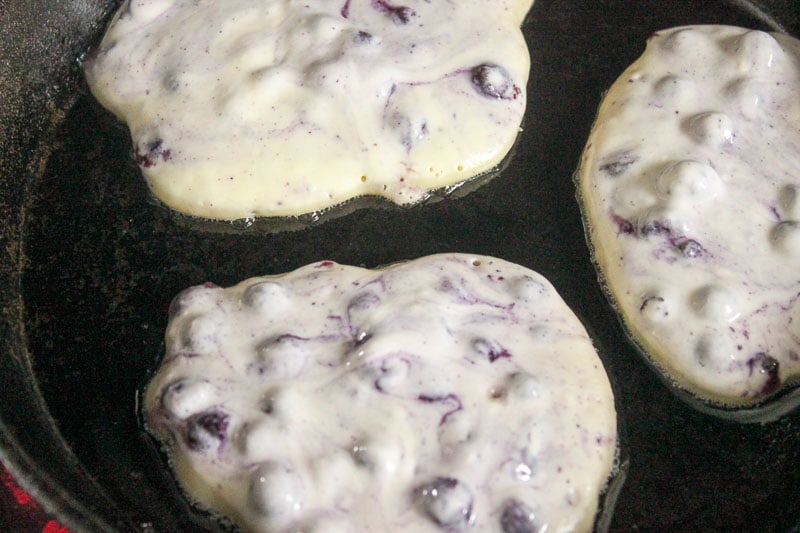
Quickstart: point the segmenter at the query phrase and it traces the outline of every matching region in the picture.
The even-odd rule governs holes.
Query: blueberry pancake
[[[318,211],[364,195],[385,197],[400,205],[424,200],[432,190],[452,186],[496,167],[516,140],[525,108],[530,59],[520,26],[533,0],[460,0],[456,2],[421,0],[310,0],[302,3],[279,0],[130,0],[121,7],[98,48],[84,64],[92,94],[130,127],[136,160],[152,192],[168,206],[180,212],[212,219],[297,215]]]
[[[166,335],[166,356],[145,393],[144,414],[148,429],[164,443],[180,484],[197,503],[224,515],[249,531],[489,532],[590,531],[594,522],[600,495],[611,473],[618,443],[613,395],[602,364],[580,322],[543,277],[521,266],[488,257],[443,253],[373,271],[322,261],[283,275],[253,278],[227,289],[208,284],[188,289],[175,298]]]
[[[676,386],[718,407],[756,406],[782,390],[800,374],[800,310],[800,194],[800,42],[788,36],[725,26],[695,26],[659,31],[649,39],[645,53],[623,73],[606,95],[584,153],[579,174],[579,193],[594,257],[606,286],[633,339]]]

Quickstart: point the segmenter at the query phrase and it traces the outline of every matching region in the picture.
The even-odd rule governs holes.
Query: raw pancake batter
[[[374,271],[323,261],[284,275],[249,279],[227,290],[208,284],[183,291],[172,304],[164,361],[146,391],[144,408],[147,427],[167,445],[177,477],[192,498],[250,530],[363,532],[490,531],[590,531],[601,493],[611,472],[617,446],[614,400],[603,366],[580,322],[543,277],[523,267],[488,257],[452,254],[432,256]]]
[[[789,36],[722,26],[700,26],[665,30],[651,36],[644,55],[624,72],[605,97],[582,160],[579,188],[594,254],[603,278],[634,339],[678,386],[714,403],[732,406],[757,404],[779,391],[800,374],[800,307],[800,194],[800,43]]]
[[[380,195],[402,205],[424,200],[431,190],[457,184],[495,167],[509,150],[518,133],[526,103],[526,88],[530,58],[519,27],[533,0],[392,1],[384,0],[224,0],[130,0],[121,7],[98,49],[84,65],[88,82],[98,100],[129,125],[137,162],[154,194],[170,207],[187,214],[216,219],[303,214],[330,207],[361,195]]]

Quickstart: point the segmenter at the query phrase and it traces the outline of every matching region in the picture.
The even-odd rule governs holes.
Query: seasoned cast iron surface
[[[529,267],[548,277],[591,332],[616,389],[625,455],[631,461],[610,529],[616,531],[786,531],[800,522],[800,415],[791,415],[768,425],[742,425],[705,416],[680,402],[631,347],[598,284],[585,240],[572,177],[603,92],[642,51],[647,36],[657,29],[689,23],[723,23],[768,29],[771,22],[750,5],[738,2],[538,1],[524,28],[532,55],[529,109],[516,152],[504,172],[469,195],[405,209],[364,209],[297,231],[277,233],[240,229],[225,233],[204,231],[201,225],[186,225],[152,200],[132,160],[128,132],[94,102],[81,79],[73,74],[77,94],[52,136],[52,154],[40,170],[35,164],[21,170],[30,181],[25,196],[22,286],[25,329],[35,375],[48,409],[84,472],[102,488],[90,504],[100,518],[123,527],[190,530],[199,526],[164,470],[163,461],[137,423],[137,393],[157,363],[170,299],[183,288],[206,281],[228,286],[250,276],[279,273],[322,259],[371,267],[439,252],[470,252],[497,256]],[[799,33],[800,8],[793,0],[764,4],[790,32]],[[47,471],[50,452],[31,451],[35,461]],[[73,522],[83,513],[66,504],[61,511]],[[71,487],[62,470],[55,469],[54,484]],[[33,472],[30,483],[41,488],[50,486]],[[43,425],[34,415],[30,432]],[[90,42],[97,42],[98,32],[90,29]]]

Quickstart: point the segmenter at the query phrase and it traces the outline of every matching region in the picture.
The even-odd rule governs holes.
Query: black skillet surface
[[[502,174],[466,197],[405,209],[363,209],[299,231],[271,234],[255,229],[216,234],[185,224],[152,201],[131,160],[127,132],[87,94],[75,58],[97,40],[113,5],[103,0],[0,2],[0,184],[0,332],[1,346],[0,457],[40,500],[75,530],[213,530],[214,522],[189,511],[137,421],[137,392],[157,362],[170,298],[184,287],[208,280],[227,286],[249,276],[284,272],[321,258],[371,267],[437,252],[461,251],[493,255],[525,265],[547,276],[592,333],[615,386],[629,465],[610,531],[791,531],[800,521],[800,415],[794,414],[767,425],[742,425],[702,415],[677,399],[631,347],[597,283],[585,242],[572,177],[603,91],[642,50],[648,34],[658,29],[687,23],[724,23],[800,34],[800,5],[794,0],[760,1],[763,11],[746,2],[538,1],[524,27],[532,56],[529,111],[515,154]]]

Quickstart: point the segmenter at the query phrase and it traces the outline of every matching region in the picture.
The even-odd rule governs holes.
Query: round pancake
[[[446,253],[372,271],[323,261],[284,275],[252,278],[226,290],[209,284],[188,289],[175,298],[166,335],[166,356],[144,395],[146,427],[165,444],[179,481],[193,499],[250,530],[271,531],[506,531],[590,531],[593,525],[600,495],[612,471],[617,447],[616,416],[612,391],[601,362],[580,322],[542,276],[515,264],[488,257]]]
[[[589,239],[602,278],[633,339],[671,382],[694,396],[720,406],[754,406],[783,390],[800,374],[800,336],[797,301],[800,294],[800,203],[796,192],[800,182],[800,43],[789,36],[726,26],[696,26],[663,30],[650,37],[645,53],[621,75],[604,98],[582,159],[577,183]]]
[[[211,219],[235,219],[263,216],[299,215],[319,211],[362,195],[383,196],[401,205],[424,200],[432,190],[455,185],[494,168],[507,154],[517,136],[526,105],[526,85],[531,61],[519,26],[533,0],[467,0],[455,2],[360,0],[289,2],[282,0],[129,0],[120,9],[95,53],[85,63],[86,78],[95,97],[130,127],[137,162],[155,196],[176,211]]]

